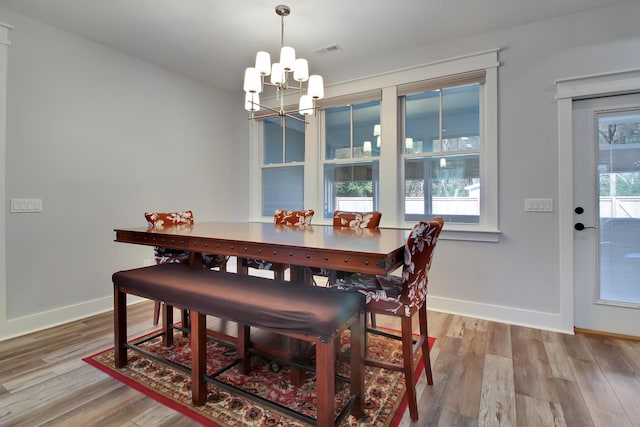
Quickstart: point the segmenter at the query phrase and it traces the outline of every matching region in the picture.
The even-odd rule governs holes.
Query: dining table
[[[190,262],[197,266],[201,254],[214,254],[228,256],[235,256],[239,259],[257,259],[291,266],[291,280],[310,284],[309,267],[368,274],[386,275],[402,265],[404,258],[404,247],[410,230],[395,228],[382,228],[374,229],[339,227],[323,225],[291,226],[260,222],[245,222],[211,221],[150,227],[115,228],[117,242],[186,250],[193,255]]]
[[[168,224],[163,226],[122,228],[115,228],[116,242],[184,250],[189,251],[189,262],[194,268],[202,267],[202,254],[212,254],[237,257],[238,274],[249,274],[248,269],[241,259],[257,259],[290,267],[290,280],[301,285],[314,285],[313,270],[318,269],[380,275],[386,275],[403,265],[405,246],[410,230],[395,228],[382,228],[376,229],[337,227],[330,225],[316,225],[296,226],[259,222],[245,222],[212,221],[189,224]],[[290,359],[300,359],[305,351],[298,342],[290,342],[284,349],[271,345],[251,344],[257,349],[275,356]],[[209,335],[232,342],[237,338],[220,330],[207,329]],[[300,385],[304,379],[303,371],[292,368],[292,383]],[[188,323],[188,313],[183,310],[183,317]]]

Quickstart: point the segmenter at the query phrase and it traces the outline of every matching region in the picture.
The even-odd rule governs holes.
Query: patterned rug
[[[212,384],[208,384],[208,398],[205,406],[197,407],[191,404],[190,377],[188,373],[152,359],[134,351],[128,350],[128,365],[122,369],[114,369],[113,348],[83,359],[83,360],[137,390],[207,426],[302,426],[306,424],[298,419]],[[291,385],[289,378],[290,369],[258,355],[252,355],[250,375],[243,376],[233,367],[217,378],[238,387],[259,395],[279,404],[315,418],[315,377],[312,371],[307,372],[305,383],[299,387]],[[365,367],[365,418],[356,419],[348,415],[342,426],[397,426],[407,405],[406,401],[403,374],[377,368]],[[162,347],[160,337],[145,342],[139,346],[183,366],[190,366],[191,356],[189,341],[176,332],[174,346],[167,348]],[[369,355],[383,360],[400,362],[402,353],[399,341],[371,334],[368,339]],[[235,348],[211,340],[207,346],[207,374],[213,373],[236,358]],[[337,412],[341,409],[349,397],[348,383],[336,381],[336,400]],[[349,376],[349,367],[346,361],[337,369],[340,375]],[[342,336],[342,350],[348,350],[348,332]],[[418,372],[422,374],[423,366],[420,362]],[[430,338],[430,347],[435,339]]]

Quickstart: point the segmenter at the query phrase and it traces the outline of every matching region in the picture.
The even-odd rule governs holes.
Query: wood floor
[[[640,426],[640,343],[582,335],[572,336],[430,311],[429,316],[430,335],[437,338],[432,353],[435,385],[426,387],[423,374],[419,387],[420,421],[411,425],[406,413],[401,425],[438,426],[604,426],[609,427]],[[0,343],[0,426],[33,426],[40,425],[63,426],[190,426],[196,423],[115,380],[85,363],[81,359],[113,345],[112,316],[108,313]],[[129,331],[132,338],[151,330],[152,303],[144,302],[129,309]],[[379,317],[377,323],[394,327],[390,320]]]

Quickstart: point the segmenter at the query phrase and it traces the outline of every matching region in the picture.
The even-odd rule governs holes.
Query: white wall
[[[6,188],[2,198],[42,198],[44,212],[26,214],[6,213],[6,288],[1,302],[6,308],[6,319],[0,319],[0,339],[112,308],[111,274],[118,269],[140,266],[152,255],[152,249],[114,243],[114,227],[147,225],[142,214],[148,210],[192,209],[198,220],[229,219],[233,217],[232,156],[232,113],[228,107],[233,99],[229,93],[212,89],[168,71],[90,41],[1,9],[1,20],[14,26],[8,58],[6,158],[2,169],[6,172]]]
[[[113,244],[113,226],[142,225],[143,210],[194,208],[198,219],[248,219],[249,126],[241,108],[230,112],[227,105],[238,105],[237,96],[206,88],[164,70],[0,9],[1,20],[17,27],[10,33],[6,157],[7,188],[4,197],[38,197],[44,200],[43,214],[6,214],[7,290],[8,319],[0,319],[0,339],[111,306],[110,274],[117,269],[140,264],[150,253],[144,248]],[[524,213],[524,197],[558,198],[557,131],[554,81],[563,78],[640,67],[639,1],[447,43],[427,46],[362,63],[352,70],[338,70],[324,78],[330,83],[501,47],[499,77],[499,223],[502,233],[499,243],[440,241],[430,282],[430,308],[539,327],[566,330],[561,321],[568,307],[560,297],[561,289],[574,284],[559,282],[558,213]],[[161,179],[162,188],[152,184]]]

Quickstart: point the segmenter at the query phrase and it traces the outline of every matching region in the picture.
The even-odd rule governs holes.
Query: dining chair
[[[382,214],[378,211],[366,212],[354,212],[335,210],[333,216],[333,227],[364,228],[374,229],[379,227]]]
[[[355,212],[336,210],[333,215],[333,227],[336,228],[363,229],[378,229],[382,214],[378,211],[366,212]],[[335,284],[338,278],[351,273],[339,272],[335,270],[331,270],[324,268],[318,268],[312,267],[310,269],[312,276],[319,276],[327,278],[327,286],[331,286]],[[314,278],[313,282],[316,286],[317,284]]]
[[[144,216],[147,221],[149,227],[161,228],[166,225],[170,225],[174,226],[178,225],[191,226],[194,222],[194,218],[191,210],[186,211],[168,212],[145,212]],[[161,247],[154,247],[154,257],[156,264],[173,263],[189,263],[190,259],[190,251],[173,249]],[[226,271],[226,265],[229,257],[221,255],[209,254],[202,254],[202,262],[203,268],[218,268],[222,271]],[[161,303],[156,301],[154,307],[153,326],[158,324],[161,307]]]
[[[299,226],[306,226],[310,225],[315,211],[311,209],[305,210],[276,210],[274,214],[274,225]],[[280,280],[284,280],[284,273],[289,266],[284,264],[274,263],[268,261],[256,259],[243,259],[242,262],[243,271],[246,273],[249,267],[261,270],[270,270],[274,272],[274,278]]]
[[[401,328],[400,335],[394,334],[371,327],[366,332],[401,340],[402,344],[402,364],[372,359],[366,356],[364,364],[391,370],[404,372],[410,416],[414,422],[418,419],[417,399],[415,384],[416,380],[414,359],[418,351],[421,350],[428,385],[433,385],[433,379],[429,351],[426,300],[428,285],[428,275],[431,267],[434,250],[444,223],[443,218],[437,217],[432,220],[419,222],[411,230],[404,248],[404,263],[401,277],[391,275],[385,276],[365,275],[358,272],[339,280],[333,287],[344,290],[358,291],[366,295],[366,311],[373,314],[394,316],[401,318]],[[413,335],[412,320],[414,314],[418,314],[420,334],[416,339]]]

